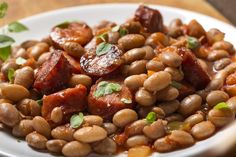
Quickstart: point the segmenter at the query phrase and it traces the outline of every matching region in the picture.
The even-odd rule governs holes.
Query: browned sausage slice
[[[101,80],[91,87],[90,93],[88,97],[88,108],[90,113],[92,114],[99,115],[105,118],[110,118],[118,111],[125,108],[132,108],[133,106],[133,97],[131,92],[123,83],[123,81],[119,80]],[[104,81],[103,82],[105,81],[109,83],[114,83],[119,84],[121,88],[120,89],[118,92],[114,92],[110,94],[105,95],[98,97],[97,97],[95,93],[98,89],[99,88],[98,86],[100,82]],[[129,102],[126,101],[128,100]]]
[[[63,89],[63,88],[68,82],[72,74],[71,71],[71,66],[65,57],[63,53],[63,51],[58,50],[54,50],[48,60],[41,66],[36,74],[34,85],[34,89],[35,88],[43,94],[50,94],[56,91]]]

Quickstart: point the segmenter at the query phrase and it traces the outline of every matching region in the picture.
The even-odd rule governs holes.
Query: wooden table
[[[148,4],[154,4],[171,6],[185,9],[198,12],[206,15],[214,17],[225,22],[230,22],[224,17],[215,9],[208,3],[204,0],[150,0],[98,0],[4,0],[7,1],[9,5],[9,9],[7,15],[4,19],[5,20],[0,20],[0,26],[16,20],[36,14],[47,11],[65,7],[69,7],[73,6],[90,4],[99,3],[116,3],[121,2],[138,3],[142,2]]]

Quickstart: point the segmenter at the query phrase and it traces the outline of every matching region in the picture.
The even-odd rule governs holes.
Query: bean
[[[42,65],[47,59],[48,61],[49,56],[50,58],[51,52],[45,52],[47,53],[42,53],[44,54],[40,55],[37,61],[38,65]]]
[[[20,101],[17,105],[18,106],[16,106],[19,111],[26,116],[39,116],[41,113],[41,108],[38,103],[34,100],[30,99],[24,99]]]
[[[146,136],[142,135],[137,135],[133,136],[127,139],[126,144],[128,147],[134,147],[143,145],[147,145],[149,140],[148,139]]]
[[[135,100],[139,105],[144,106],[149,106],[153,105],[156,101],[156,96],[150,92],[144,89],[145,88],[140,88],[135,94]]]
[[[221,70],[231,63],[232,62],[231,59],[227,58],[223,58],[214,62],[214,66],[215,70]]]
[[[17,84],[23,86],[28,89],[33,84],[34,80],[34,72],[32,68],[27,66],[25,67],[24,67],[20,69],[18,69],[15,73],[14,85],[15,84]]]
[[[186,97],[181,101],[180,106],[178,110],[178,112],[185,116],[189,115],[195,112],[199,109],[200,109],[202,101],[202,99],[199,95],[195,94],[191,95],[188,95],[190,96]]]
[[[147,75],[145,74],[142,74],[138,75],[133,75],[128,77],[124,80],[124,84],[130,89],[133,90],[137,90],[141,87],[142,87],[144,82],[147,77]]]
[[[4,62],[1,67],[1,71],[6,78],[8,78],[8,70],[10,69],[14,69],[15,70],[19,68],[19,65],[14,62],[16,61],[12,60],[7,60],[9,61]]]
[[[228,58],[229,56],[228,52],[224,50],[214,50],[210,52],[207,58],[209,61],[214,61],[224,58]]]
[[[32,124],[32,120],[30,120],[24,119],[26,120],[21,120],[20,123],[19,123],[13,127],[12,132],[13,135],[17,137],[24,137],[30,133],[34,131]]]
[[[187,26],[188,31],[188,35],[191,36],[198,38],[200,38],[200,37],[205,35],[205,31],[201,24],[200,24],[195,20],[191,20],[189,24]]]
[[[141,48],[136,48],[132,49],[128,51],[124,54],[124,59],[127,64],[129,64],[137,60],[140,60],[145,58],[146,54],[146,53],[145,49]]]
[[[148,137],[152,139],[156,139],[164,136],[165,134],[165,128],[162,122],[162,120],[158,120],[152,123],[153,124],[148,125],[143,128],[143,133]]]
[[[156,71],[156,72],[164,70],[165,67],[162,62],[154,60],[151,60],[147,62],[146,67],[147,70]]]
[[[144,88],[148,90],[149,91],[153,91],[151,92],[158,91],[159,91],[165,88],[170,84],[171,80],[171,76],[168,72],[162,71],[158,72],[157,72],[152,75],[147,79],[144,82]]]
[[[62,151],[62,149],[67,142],[63,140],[55,139],[47,141],[46,146],[49,151],[55,153],[61,153]]]
[[[207,73],[209,70],[209,68],[206,62],[207,61],[205,61],[202,59],[197,59],[198,64],[202,67],[202,69],[206,71]]]
[[[207,95],[206,99],[207,103],[210,107],[214,107],[216,105],[221,102],[225,102],[229,99],[229,95],[223,91],[219,90],[214,90],[216,91],[212,91]]]
[[[101,154],[110,155],[116,153],[117,149],[117,145],[116,144],[112,139],[107,137],[108,138],[103,139],[105,140],[100,141],[97,143],[93,145],[93,150],[97,153]]]
[[[94,125],[92,126],[84,127],[79,129],[75,132],[73,136],[74,136],[75,139],[84,143],[90,143],[102,140],[106,138],[107,137],[107,133],[105,129],[101,127]]]
[[[14,56],[16,58],[20,57],[24,58],[28,58],[29,57],[27,51],[23,48],[19,48],[16,52]]]
[[[156,113],[156,117],[159,119],[163,119],[166,115],[163,109],[159,107],[154,107],[153,106],[152,111]]]
[[[203,121],[204,120],[204,116],[201,114],[194,114],[192,115],[187,118],[186,118],[184,122],[185,122],[191,126],[191,127]]]
[[[37,116],[33,118],[32,123],[33,121],[33,126],[34,130],[48,138],[50,138],[51,134],[51,128],[47,121],[42,117],[38,116]]]
[[[10,100],[6,99],[0,99],[0,104],[3,103],[8,103],[12,104],[14,103]]]
[[[225,34],[219,30],[215,28],[210,29],[206,34],[207,40],[210,44],[213,44],[218,41],[222,41],[224,38]]]
[[[194,140],[192,136],[188,133],[184,131],[180,130],[173,130],[169,136],[168,137],[169,139],[177,143],[181,146],[189,146],[194,144]]]
[[[87,125],[91,126],[93,125],[102,126],[103,122],[103,121],[102,117],[95,115],[88,115],[83,117],[85,118],[83,119],[85,124],[89,124]]]
[[[181,114],[175,113],[174,113],[170,115],[165,118],[166,121],[170,122],[179,121],[183,121],[184,119],[184,118]]]
[[[228,99],[226,103],[232,111],[236,114],[236,97],[230,97],[232,98]]]
[[[82,56],[85,52],[84,48],[78,43],[76,42],[66,42],[63,46],[64,49],[69,55],[78,59]]]
[[[171,86],[169,86],[165,88],[159,91],[158,91],[156,95],[157,95],[157,100],[164,101],[169,101],[174,100],[178,97],[179,93],[178,89],[175,88]]]
[[[201,122],[193,126],[191,130],[191,134],[197,139],[200,140],[205,139],[213,135],[215,131],[215,126],[209,121],[205,121]]]
[[[159,104],[158,107],[162,109],[164,111],[165,115],[169,115],[173,113],[179,108],[180,104],[181,103],[177,100],[173,100],[173,101],[164,102]]]
[[[82,143],[77,141],[73,141],[68,143],[63,147],[62,151],[63,155],[65,155],[67,157],[80,157],[87,156],[92,150],[90,145],[85,143]]]
[[[69,82],[69,86],[74,87],[79,84],[85,85],[88,89],[91,85],[92,83],[92,81],[91,77],[88,76],[83,74],[82,74],[75,74],[77,75],[73,75],[70,80]]]
[[[233,111],[229,109],[224,109],[220,110],[216,109],[211,109],[208,114],[208,120],[212,122],[216,127],[222,127],[228,124],[234,120],[235,115]]]
[[[150,147],[148,146],[138,146],[136,147],[130,148],[128,151],[128,157],[147,157],[151,155],[152,151]]]
[[[157,152],[168,152],[175,149],[175,146],[171,143],[170,143],[168,138],[166,137],[168,136],[161,138],[157,139],[154,143],[154,148],[155,148]]]
[[[141,106],[139,105],[137,109],[138,116],[142,118],[145,118],[150,111],[152,110],[152,106]]]
[[[119,45],[125,50],[129,50],[131,49],[140,47],[144,45],[145,39],[142,35],[138,34],[130,34],[126,35],[122,37],[118,40],[118,45]]]
[[[155,53],[153,48],[150,46],[143,46],[142,49],[144,49],[146,53],[145,57],[143,58],[146,60],[150,60],[155,57]]]
[[[117,131],[117,127],[112,123],[106,122],[108,123],[103,123],[103,127],[107,132],[108,135],[110,135],[116,132]]]
[[[73,141],[74,139],[73,135],[75,131],[76,130],[72,128],[68,125],[61,125],[63,126],[58,126],[51,131],[51,134],[54,139],[59,139],[67,141]]]
[[[217,90],[221,88],[223,86],[224,82],[225,81],[221,79],[223,78],[216,79],[218,78],[213,78],[209,83],[205,89],[205,90],[209,92],[209,91],[213,90]]]
[[[234,55],[235,51],[234,47],[230,42],[224,41],[217,41],[219,42],[215,42],[212,46],[213,49],[218,50],[224,50],[228,52],[228,53],[232,55],[233,53]]]
[[[46,146],[47,138],[40,134],[36,132],[33,132],[29,134],[26,136],[26,141],[28,144],[30,146],[36,149],[46,149]]]
[[[62,121],[63,117],[63,113],[61,107],[56,107],[52,110],[51,115],[51,119],[54,123],[58,123]]]
[[[39,43],[38,43],[35,45],[27,49],[27,52],[36,60],[38,59],[40,55],[41,55],[45,52],[49,51],[49,45],[46,43],[41,42]]]
[[[164,70],[164,71],[169,73],[171,76],[172,80],[176,81],[180,81],[183,80],[184,76],[183,74],[179,69],[171,67],[166,67]]]
[[[143,130],[143,129],[147,124],[148,126],[148,121],[147,123],[146,119],[141,119],[136,121],[135,121],[128,126],[127,130],[127,134],[130,136],[141,134],[142,134]]]
[[[52,40],[50,36],[50,35],[46,36],[41,39],[41,43],[42,42],[46,43],[50,46],[54,45],[53,44]]]
[[[28,40],[24,41],[21,45],[21,47],[23,47],[25,49],[27,49],[37,44],[38,43],[40,42],[36,40]]]
[[[128,76],[128,72],[130,65],[123,65],[121,68],[121,72],[122,76],[128,77],[126,76]]]
[[[169,32],[168,33],[170,36],[175,38],[182,35],[183,33],[181,26],[183,25],[182,21],[179,19],[175,19],[171,21],[169,25]]]
[[[182,64],[182,60],[183,60],[181,56],[180,56],[175,52],[167,52],[169,51],[165,52],[166,51],[162,52],[160,56],[162,57],[160,58],[162,62],[168,66],[173,67],[178,67]]]
[[[123,109],[115,113],[115,116],[114,114],[112,121],[114,122],[112,123],[119,127],[123,127],[132,122],[133,122],[138,119],[138,115],[137,114],[134,110],[130,109]]]
[[[12,104],[6,103],[1,103],[0,106],[0,121],[6,125],[10,127],[12,127],[16,125],[16,124],[20,122],[21,118],[20,119],[20,115],[17,109]]]
[[[135,34],[135,33],[139,34],[142,27],[143,26],[139,23],[141,22],[133,21],[127,21],[129,22],[124,22],[126,23],[122,24],[122,28],[123,27],[128,30],[129,33],[131,34]]]
[[[145,45],[149,45],[154,48],[158,45],[167,46],[169,45],[169,40],[168,35],[167,37],[164,33],[158,32],[156,33],[152,33],[146,40]]]
[[[135,75],[139,74],[146,73],[146,67],[147,61],[145,60],[138,60],[140,61],[135,61],[132,63],[131,64],[128,70],[128,75]]]
[[[120,37],[120,36],[119,32],[109,32],[108,35],[108,43],[115,44],[117,44]]]
[[[3,98],[5,98],[13,101],[16,102],[28,97],[29,95],[29,91],[24,87],[20,85],[12,84],[5,84],[7,85],[3,87],[2,86],[1,91]]]

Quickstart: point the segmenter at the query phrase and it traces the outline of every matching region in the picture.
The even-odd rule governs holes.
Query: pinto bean
[[[74,139],[73,135],[75,131],[76,130],[72,128],[68,125],[61,125],[63,126],[59,126],[53,129],[51,132],[52,137],[56,139],[59,139],[67,141],[73,141]]]
[[[28,89],[30,87],[31,87],[34,81],[34,72],[32,68],[27,66],[28,67],[24,67],[20,69],[19,69],[15,72],[15,76],[14,83],[15,84],[21,85]]]
[[[29,57],[27,51],[23,48],[19,48],[14,55],[15,58],[21,57],[24,58],[28,58]]]
[[[103,123],[103,127],[107,132],[108,135],[110,135],[116,132],[117,128],[113,123],[112,123],[106,122],[108,123]]]
[[[58,123],[62,121],[63,117],[63,113],[61,107],[56,107],[52,110],[51,115],[51,119],[54,123]]]
[[[38,65],[42,65],[46,60],[48,60],[51,54],[51,52],[45,52],[47,53],[42,53],[44,54],[40,55],[37,61]]]
[[[218,41],[222,41],[224,38],[225,34],[219,30],[215,28],[213,28],[209,30],[206,34],[207,39],[210,44],[213,44]]]
[[[143,133],[148,137],[152,139],[156,139],[164,136],[165,134],[165,128],[161,120],[158,120],[154,122],[150,125],[145,126],[143,129]]]
[[[107,137],[107,133],[106,130],[101,127],[94,125],[92,126],[84,127],[79,129],[75,132],[73,136],[74,136],[75,139],[84,143],[90,143],[102,140],[106,138]]]
[[[165,88],[170,84],[171,80],[171,76],[168,72],[162,71],[158,72],[157,72],[152,75],[144,81],[144,88],[148,90],[149,91],[153,92],[155,91],[159,91]]]
[[[179,92],[178,89],[175,88],[171,86],[169,86],[157,92],[157,100],[164,101],[169,101],[174,100],[179,96]]]
[[[146,119],[142,119],[135,121],[129,125],[126,129],[127,130],[127,134],[130,136],[141,134],[142,134],[143,130],[143,129],[147,124],[148,126],[148,121],[147,123]]]
[[[163,109],[159,107],[154,107],[153,106],[152,111],[156,113],[156,117],[160,119],[163,119],[166,115]]]
[[[67,157],[80,157],[87,156],[92,150],[90,145],[85,143],[77,142],[79,141],[74,141],[67,143],[62,149],[63,156],[64,155]]]
[[[99,116],[95,115],[86,115],[88,116],[84,116],[84,123],[89,125],[92,126],[93,125],[102,126],[103,122],[103,118]]]
[[[230,97],[232,98],[228,99],[226,103],[232,111],[236,114],[236,97]]]
[[[179,69],[171,67],[166,67],[164,70],[164,71],[169,73],[171,76],[172,80],[176,81],[180,81],[183,80],[184,76],[183,74]]]
[[[191,126],[191,127],[203,121],[204,120],[204,116],[201,114],[194,114],[192,115],[187,118],[186,118],[184,122],[185,122]]]
[[[181,115],[182,114],[174,113],[170,115],[165,118],[166,121],[169,122],[179,121],[183,121],[184,119],[185,118]]]
[[[94,144],[93,146],[93,150],[97,153],[101,154],[110,155],[116,153],[117,147],[116,143],[110,138],[106,137],[108,138],[103,139],[105,140],[99,141],[99,142]]]
[[[142,49],[144,49],[146,53],[145,57],[144,58],[144,59],[149,60],[150,60],[155,57],[155,53],[153,48],[152,47],[147,45],[148,46],[143,46]]]
[[[17,109],[12,104],[6,103],[1,103],[0,106],[0,121],[6,125],[12,127],[16,125],[16,124],[20,122],[21,118],[20,119],[20,115]]]
[[[91,86],[92,82],[91,76],[90,78],[89,76],[82,74],[77,74],[75,75],[74,75],[71,77],[69,82],[69,86],[74,87],[79,84],[81,84],[89,88]]]
[[[168,33],[171,37],[175,37],[175,38],[183,34],[183,32],[181,28],[181,27],[183,24],[181,20],[179,19],[175,19],[171,21],[168,28],[169,28],[169,32]]]
[[[147,75],[145,74],[142,74],[138,75],[133,75],[128,77],[124,80],[124,84],[130,89],[133,90],[137,90],[141,87],[142,87],[144,82],[147,77]]]
[[[4,62],[1,67],[1,71],[6,78],[8,77],[8,70],[10,69],[14,69],[15,70],[19,68],[19,65],[14,62],[16,61],[12,60],[7,60],[9,61]]]
[[[165,67],[162,62],[154,60],[151,60],[147,62],[146,67],[147,70],[156,71],[156,72],[164,70]]]
[[[24,119],[26,120],[21,120],[20,123],[19,123],[13,127],[12,132],[13,135],[17,137],[24,137],[30,133],[34,131],[33,126],[32,120],[30,120]]]
[[[212,122],[216,127],[222,127],[228,124],[234,120],[235,115],[233,111],[229,109],[224,109],[220,110],[216,109],[211,109],[208,113],[208,120]]]
[[[42,55],[44,52],[48,52],[49,50],[49,46],[48,44],[43,42],[40,42],[31,47],[27,49],[27,52],[32,56],[33,56],[34,59],[37,60],[41,54]]]
[[[182,100],[180,104],[180,106],[178,110],[181,114],[186,116],[191,114],[195,112],[199,109],[200,109],[202,101],[202,99],[199,95],[195,94],[191,95],[190,95]]]
[[[49,151],[55,153],[61,153],[62,151],[62,149],[67,142],[63,140],[55,139],[47,141],[46,146]]]
[[[115,44],[117,44],[120,37],[120,36],[119,32],[108,32],[108,43]]]
[[[158,104],[158,107],[162,109],[164,111],[165,115],[169,115],[173,113],[179,108],[180,104],[181,103],[177,100],[175,100],[171,101],[165,102]]]
[[[37,116],[35,117],[34,117],[32,121],[34,130],[48,138],[50,138],[51,134],[51,128],[49,124],[43,117]]]
[[[39,150],[44,149],[46,148],[46,146],[47,138],[40,134],[36,132],[33,132],[29,134],[26,136],[26,141],[28,144],[30,146],[36,149],[41,149]]]
[[[143,145],[147,145],[149,140],[148,139],[146,136],[142,135],[137,135],[133,136],[127,139],[126,144],[128,147],[134,147]]]
[[[145,58],[146,54],[146,53],[145,49],[141,48],[136,48],[132,49],[128,51],[124,54],[124,59],[127,64],[129,64],[137,60],[140,60]]]
[[[64,49],[69,55],[78,59],[82,56],[85,52],[84,48],[78,43],[76,42],[65,42],[65,44],[63,46]]]
[[[161,61],[168,66],[173,67],[179,67],[181,64],[183,59],[181,59],[183,58],[176,53],[174,52],[165,52],[165,51],[161,53]]]
[[[137,33],[137,35],[140,31],[142,27],[143,26],[139,23],[141,22],[135,21],[127,21],[129,22],[124,22],[126,23],[122,24],[122,28],[123,27],[128,30],[129,33],[132,34]]]
[[[192,136],[188,133],[184,131],[180,130],[173,130],[169,136],[168,137],[169,139],[175,142],[181,146],[189,146],[194,144],[194,140]]]
[[[136,61],[132,63],[129,67],[128,71],[128,75],[135,75],[139,74],[146,73],[146,67],[147,61],[145,60],[138,60],[140,61]]]
[[[227,101],[229,99],[229,95],[223,91],[219,90],[214,90],[216,91],[212,91],[207,95],[206,99],[207,103],[210,107],[213,107],[218,104],[218,103]]]
[[[223,50],[214,50],[210,52],[207,58],[209,61],[215,61],[220,59],[229,57],[229,55],[227,51]]]
[[[201,24],[200,24],[195,20],[191,20],[187,26],[188,34],[188,35],[196,37],[196,38],[200,38],[200,37],[205,35],[205,31]]]
[[[135,101],[142,106],[149,106],[153,105],[156,101],[156,96],[150,92],[142,88],[141,88],[136,92],[135,97]]]
[[[119,127],[123,127],[132,122],[133,122],[138,119],[138,115],[137,114],[134,110],[128,109],[123,109],[121,110],[116,113],[115,114],[113,117],[112,121],[114,122],[112,123]]]
[[[122,37],[118,40],[118,44],[125,50],[129,50],[131,49],[140,47],[144,45],[145,39],[142,35],[138,34],[129,34],[127,35],[126,35]]]
[[[39,116],[41,113],[41,109],[40,105],[34,100],[30,99],[28,99],[27,98],[22,100],[16,105],[18,106],[16,106],[19,111],[26,116]]]
[[[191,130],[191,134],[197,139],[200,140],[205,139],[213,135],[215,131],[215,126],[209,121],[203,121],[193,126]]]
[[[223,58],[214,62],[214,68],[217,70],[221,70],[231,63],[232,62],[231,59],[227,58]]]
[[[157,33],[152,33],[146,40],[145,45],[149,45],[153,48],[155,48],[157,46],[168,46],[169,44],[169,40],[168,36],[164,35],[166,34],[159,32],[155,32]]]
[[[36,40],[28,40],[24,41],[22,44],[21,42],[21,47],[25,48],[23,49],[27,49],[31,47],[32,47],[38,43],[40,42]]]
[[[234,54],[235,52],[234,46],[229,42],[225,41],[217,41],[219,42],[215,42],[212,46],[213,49],[218,50],[224,50],[228,52],[230,54]]]
[[[154,148],[155,148],[157,152],[168,152],[175,149],[175,147],[170,141],[169,143],[169,139],[166,137],[168,136],[161,138],[157,139],[154,143]]]

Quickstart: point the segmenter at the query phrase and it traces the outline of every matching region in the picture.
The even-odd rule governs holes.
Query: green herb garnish
[[[111,44],[104,42],[103,42],[99,44],[96,49],[96,54],[97,56],[101,56],[101,55],[105,54],[111,50],[112,46]]]
[[[145,119],[150,123],[154,123],[152,122],[156,121],[157,117],[155,112],[149,112]]]
[[[121,85],[117,83],[112,83],[105,81],[101,81],[98,85],[96,91],[94,92],[94,96],[96,97],[100,97],[106,95],[111,94],[115,92],[119,92],[121,89]]]
[[[8,69],[8,76],[7,74],[9,82],[12,83],[13,83],[14,79],[14,75],[15,71],[13,68],[9,68],[11,69]]]
[[[44,100],[40,99],[36,101],[40,107],[41,106],[43,105],[43,101]]]
[[[8,4],[6,2],[2,2],[0,5],[0,19],[4,17],[5,17],[8,7]]]
[[[98,36],[96,37],[99,38],[104,42],[106,42],[106,40],[107,32],[106,32]]]
[[[119,32],[120,36],[122,37],[127,34],[128,34],[128,30],[119,26],[119,25],[116,26],[111,29],[112,32]]]
[[[175,87],[177,89],[181,89],[182,88],[182,84],[178,82],[174,81],[172,81],[171,84],[171,86]]]
[[[169,133],[174,130],[182,130],[189,131],[191,128],[190,124],[185,122],[175,121],[171,122],[170,121],[167,125],[167,132]]]
[[[116,32],[119,31],[120,27],[119,25],[115,26],[111,29],[112,32]]]
[[[16,64],[21,65],[25,64],[27,61],[27,60],[21,57],[17,57],[19,58],[16,58]]]
[[[70,121],[70,125],[72,128],[76,128],[81,127],[79,126],[83,123],[84,117],[82,112],[78,113],[80,114],[73,114],[75,115],[71,116]]]
[[[20,32],[27,31],[28,29],[26,26],[21,23],[17,21],[13,22],[8,25],[8,31],[11,32],[17,33]]]
[[[131,104],[132,102],[132,100],[130,99],[125,98],[121,98],[121,101],[126,104]]]
[[[228,105],[224,102],[222,102],[218,103],[218,104],[214,106],[214,109],[221,110],[226,109],[230,109]]]
[[[58,24],[55,26],[53,27],[63,28],[61,29],[67,28],[68,28],[68,27],[70,23],[69,21],[64,21],[66,22],[63,22],[59,24]]]
[[[200,45],[200,43],[197,38],[193,37],[188,37],[187,42],[187,46],[188,48],[193,50],[199,47]]]

